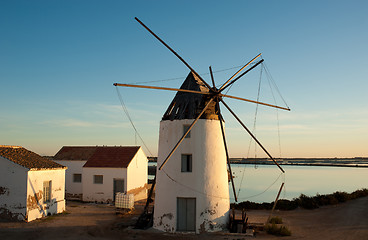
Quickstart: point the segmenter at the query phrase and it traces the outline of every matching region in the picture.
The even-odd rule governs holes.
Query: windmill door
[[[196,221],[196,199],[194,198],[177,198],[177,231],[195,231]]]
[[[113,179],[113,199],[115,202],[116,193],[119,192],[123,193],[124,191],[124,179]]]

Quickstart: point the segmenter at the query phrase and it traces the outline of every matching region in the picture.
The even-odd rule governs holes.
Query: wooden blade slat
[[[213,86],[214,89],[215,87],[215,83],[212,70],[211,66],[209,66],[209,69],[210,73]]]
[[[225,135],[225,133],[223,125],[222,118],[221,116],[219,103],[217,103],[219,111],[219,117],[221,130],[225,149],[227,162],[230,174],[230,176],[233,192],[235,200],[235,202],[237,202],[237,198],[235,186],[232,173],[231,165],[229,156],[228,151]]]
[[[256,59],[260,56],[261,56],[261,53],[255,57],[246,64],[240,69],[229,79],[220,87],[219,91],[221,91],[226,85],[227,84],[239,73],[250,64]]]
[[[266,103],[257,101],[244,98],[232,96],[230,95],[220,94],[221,97],[225,97],[235,99],[244,101],[258,104],[267,106],[280,109],[290,111],[290,108],[287,108],[279,106]]]
[[[212,97],[198,116],[192,123],[189,127],[188,129],[175,146],[171,151],[159,168],[160,171],[166,163],[171,157],[172,155],[176,150],[187,135],[195,124],[203,114],[205,111],[209,106],[214,99],[214,97]]]
[[[172,91],[176,91],[192,93],[199,94],[208,95],[211,93],[207,92],[204,92],[191,90],[183,89],[172,88],[164,87],[149,86],[143,85],[139,85],[127,84],[116,83],[112,84],[115,86],[132,87],[139,88],[152,89],[165,90]]]
[[[278,167],[283,173],[285,172],[277,162],[263,146],[258,140],[245,125],[237,116],[223,100],[221,98],[221,101],[224,105],[230,112],[235,118],[243,127],[255,141],[262,149],[270,158]]]
[[[252,70],[256,67],[265,60],[263,60],[263,59],[261,60],[251,67],[246,71],[239,76],[235,79],[225,86],[220,90],[218,91],[221,92],[233,84],[243,76],[248,73],[248,72]]]
[[[202,79],[202,78],[187,62],[178,54],[168,45],[159,37],[151,30],[142,22],[136,17],[135,18],[136,22],[137,21],[149,32],[158,40],[167,48],[181,61],[204,83],[208,88],[209,89],[211,89],[210,85]]]

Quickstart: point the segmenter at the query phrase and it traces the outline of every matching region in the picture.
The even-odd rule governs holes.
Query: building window
[[[182,154],[181,157],[181,172],[192,172],[192,155],[190,154]]]
[[[44,181],[43,184],[43,202],[46,203],[50,202],[51,198],[51,181]]]
[[[94,184],[103,184],[103,175],[94,175]]]
[[[82,181],[82,174],[73,174],[73,182],[77,183],[81,183]]]
[[[183,135],[187,132],[190,127],[190,125],[183,125]],[[185,138],[190,138],[191,136],[191,130],[186,136]]]

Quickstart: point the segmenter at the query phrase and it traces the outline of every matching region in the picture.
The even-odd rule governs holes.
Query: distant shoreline
[[[282,159],[278,158],[274,159],[281,165],[288,166],[305,166],[338,167],[347,167],[364,168],[368,168],[368,158],[362,157],[357,157],[353,158],[284,158]],[[230,164],[241,164],[262,165],[274,165],[273,160],[266,158],[230,158]],[[149,162],[157,162],[157,157],[148,157]]]

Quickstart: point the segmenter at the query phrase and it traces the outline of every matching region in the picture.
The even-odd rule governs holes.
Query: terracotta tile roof
[[[42,157],[39,155],[22,147],[16,146],[0,146],[0,156],[26,168],[31,169],[48,169],[67,168],[63,166],[46,158]]]
[[[113,168],[127,168],[129,164],[140,148],[140,146],[123,147],[97,147],[95,152],[83,167],[92,167]]]
[[[86,161],[90,159],[95,152],[97,148],[97,146],[63,146],[56,154],[53,158],[55,160],[84,160]]]

